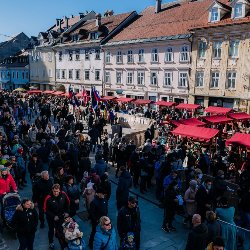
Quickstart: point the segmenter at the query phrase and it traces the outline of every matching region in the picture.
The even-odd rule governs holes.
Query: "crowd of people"
[[[0,95],[0,196],[2,209],[5,195],[11,192],[15,193],[27,187],[29,177],[32,187],[32,197],[23,199],[16,208],[11,224],[16,232],[20,244],[19,250],[27,249],[32,250],[38,224],[42,230],[48,225],[48,243],[51,250],[55,249],[54,236],[58,237],[61,248],[78,249],[85,249],[87,244],[83,241],[83,233],[74,218],[80,208],[80,201],[83,197],[92,227],[88,243],[90,249],[99,250],[103,249],[110,250],[125,249],[136,250],[140,249],[141,218],[137,198],[129,193],[130,187],[139,188],[139,192],[144,195],[154,187],[155,195],[164,210],[162,229],[167,233],[175,232],[174,219],[176,213],[182,213],[184,217],[183,223],[190,228],[186,249],[202,250],[206,249],[220,249],[235,250],[239,247],[235,219],[235,208],[232,202],[232,191],[225,179],[234,180],[239,186],[238,190],[240,218],[237,224],[250,230],[250,207],[248,201],[250,197],[250,161],[246,158],[243,165],[238,170],[240,156],[236,150],[227,151],[223,137],[218,137],[216,151],[212,154],[200,144],[188,139],[174,137],[167,128],[160,126],[162,117],[189,117],[189,113],[170,110],[158,112],[145,109],[144,116],[154,120],[145,133],[145,143],[139,146],[132,140],[124,137],[116,113],[125,108],[118,105],[100,103],[94,110],[90,103],[82,109],[71,105],[70,100],[66,98],[33,95],[29,96],[3,91]],[[121,242],[116,241],[116,231],[108,215],[108,206],[112,191],[109,174],[114,166],[118,183],[116,191],[117,217],[117,231]],[[109,122],[113,132],[110,136],[104,126]],[[95,164],[89,159],[92,153],[95,158]],[[82,120],[86,120],[87,128],[84,128]]]

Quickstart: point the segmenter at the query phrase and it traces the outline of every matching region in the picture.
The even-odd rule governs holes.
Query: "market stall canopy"
[[[159,106],[161,106],[170,107],[175,105],[177,103],[173,102],[162,101],[158,101],[154,103]]]
[[[64,94],[64,92],[60,91],[55,91],[55,92],[51,94],[56,96],[57,94],[59,96]]]
[[[219,107],[213,106],[209,106],[209,107],[204,110],[204,111],[208,113],[221,114],[226,114],[232,111],[234,111],[230,108]]]
[[[18,88],[12,91],[16,92],[14,91],[19,92],[17,91],[22,92],[26,92],[27,90],[23,88]]]
[[[216,136],[219,132],[219,130],[215,129],[206,128],[202,127],[198,127],[187,125],[182,125],[181,123],[181,125],[176,128],[176,129],[171,132],[174,133],[172,134],[179,135],[190,138],[199,139],[208,141],[209,140]]]
[[[197,126],[203,126],[207,124],[201,121],[196,118],[190,118],[188,119],[182,119],[178,121],[180,123],[184,125]]]
[[[100,98],[100,101],[108,101],[116,99],[116,97],[114,96],[104,96]]]
[[[136,99],[138,100],[133,101],[134,104],[139,105],[146,105],[152,103],[152,101],[150,100]]]
[[[135,99],[131,98],[128,98],[122,97],[121,98],[117,98],[116,100],[117,102],[121,102],[125,103],[130,102]]]
[[[182,103],[178,105],[177,104],[176,108],[179,109],[194,110],[199,108],[201,106],[197,104],[188,104]]]
[[[215,124],[228,123],[232,121],[232,119],[227,117],[223,115],[215,115],[213,116],[205,116],[203,117],[206,122],[213,124]]]
[[[55,92],[54,90],[46,90],[42,93],[45,94],[51,94]]]
[[[30,90],[26,92],[29,94],[39,94],[43,92],[40,90]]]
[[[250,115],[246,113],[242,112],[238,113],[230,113],[228,116],[233,119],[238,120],[250,120]]]
[[[250,149],[250,134],[240,133],[235,133],[231,138],[226,141],[226,145],[231,145],[242,146],[246,147]]]

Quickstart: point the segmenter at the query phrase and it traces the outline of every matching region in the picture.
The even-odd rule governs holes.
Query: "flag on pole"
[[[92,87],[91,92],[91,96],[92,106],[95,110],[97,108],[99,100],[100,100],[100,97],[98,91],[96,91],[95,87]]]
[[[87,96],[88,96],[85,88],[83,86],[82,91],[82,93],[83,105],[86,106],[87,100]]]
[[[74,94],[73,89],[70,83],[69,90],[68,89],[69,93],[69,99],[73,99],[72,98]]]

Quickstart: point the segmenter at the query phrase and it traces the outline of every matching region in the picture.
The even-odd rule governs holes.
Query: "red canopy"
[[[216,115],[214,116],[204,116],[204,119],[206,122],[214,124],[227,123],[232,121],[233,120],[223,115]]]
[[[210,106],[203,111],[205,111],[210,113],[221,114],[226,114],[232,111],[232,109],[230,108],[218,107],[214,106]]]
[[[240,112],[242,113],[231,113],[230,112],[229,117],[236,120],[250,120],[250,115],[246,113]]]
[[[250,149],[250,134],[240,133],[235,133],[231,138],[226,141],[226,145],[231,145],[231,144],[233,145],[242,146],[246,147]]]
[[[64,94],[64,92],[60,91],[56,91],[51,94],[53,95],[59,95],[59,96]]]
[[[181,109],[194,110],[200,107],[200,105],[196,104],[188,104],[182,103],[176,106],[177,109]]]
[[[207,124],[201,121],[196,118],[190,118],[188,119],[182,119],[177,121],[173,120],[171,121],[174,125],[178,126],[182,124],[184,125],[197,126],[203,126]]]
[[[158,101],[154,103],[157,105],[160,106],[170,107],[175,105],[175,102],[160,101]]]
[[[40,90],[30,90],[26,93],[31,94],[39,94],[43,92]]]
[[[130,102],[135,99],[131,98],[127,98],[123,97],[121,98],[116,99],[117,102],[124,102],[122,103]]]
[[[215,129],[206,128],[202,127],[198,127],[187,125],[182,125],[181,123],[181,125],[176,128],[176,129],[171,132],[176,135],[180,135],[185,137],[201,139],[206,140],[206,141],[211,139],[216,136],[219,132],[219,130]]]
[[[152,103],[152,101],[150,100],[136,99],[138,100],[133,101],[134,104],[139,105],[144,105]]]
[[[42,93],[45,94],[51,94],[55,92],[54,90],[46,90]]]
[[[108,101],[116,99],[116,97],[114,96],[104,96],[100,98],[100,101]]]

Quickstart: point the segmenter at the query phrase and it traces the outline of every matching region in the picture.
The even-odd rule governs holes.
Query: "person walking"
[[[12,219],[12,224],[15,229],[17,233],[17,237],[19,241],[19,246],[18,250],[33,250],[33,245],[35,237],[35,234],[37,230],[38,220],[38,215],[35,209],[34,210],[34,205],[30,199],[23,199],[20,205],[18,205]]]
[[[127,205],[122,207],[119,211],[118,213],[117,220],[117,227],[120,238],[121,243],[123,242],[129,232],[133,233],[135,238],[136,250],[140,250],[140,240],[141,224],[140,211],[136,197],[132,196],[131,195],[128,199]]]
[[[94,240],[93,250],[104,250],[102,249],[109,250],[118,250],[118,246],[116,240],[116,233],[114,228],[111,223],[110,219],[106,216],[102,216],[99,221],[99,225],[97,225]]]
[[[53,240],[55,231],[59,230],[59,228],[62,224],[64,217],[69,215],[69,209],[70,201],[68,197],[65,192],[61,191],[60,185],[55,183],[52,187],[52,192],[45,198],[44,205],[44,212],[45,212],[48,225],[49,229],[48,231],[49,249],[52,250],[55,248]]]

